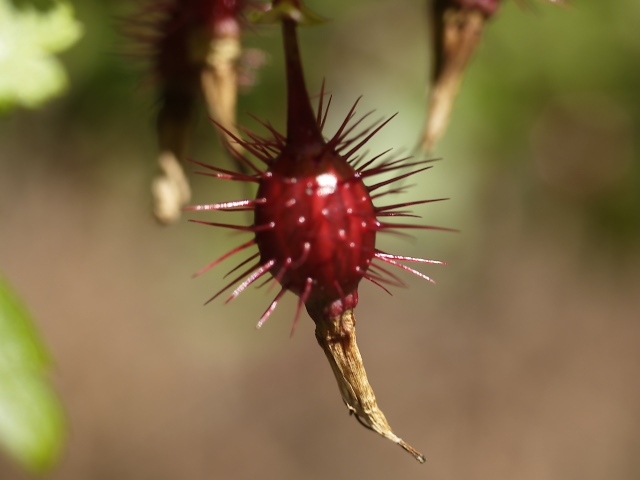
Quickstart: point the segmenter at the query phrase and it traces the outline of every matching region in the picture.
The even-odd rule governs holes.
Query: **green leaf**
[[[63,92],[67,86],[66,74],[59,60],[53,55],[70,47],[80,38],[82,31],[80,24],[75,20],[72,6],[62,0],[54,1],[47,9],[39,8],[30,3],[17,6],[9,0],[0,0],[0,73],[0,110],[18,105],[33,108],[37,107],[50,98]]]
[[[50,467],[58,458],[65,439],[65,424],[61,406],[56,394],[50,386],[46,377],[49,363],[49,357],[25,308],[0,275],[0,445],[20,463],[31,470],[42,471]]]

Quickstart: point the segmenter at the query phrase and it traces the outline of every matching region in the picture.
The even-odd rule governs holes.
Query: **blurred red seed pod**
[[[187,153],[195,109],[200,101],[205,100],[211,117],[230,130],[234,131],[238,80],[238,66],[242,52],[240,40],[244,21],[243,12],[248,3],[244,0],[158,0],[145,3],[135,15],[126,21],[128,35],[136,41],[139,53],[151,61],[150,78],[158,92],[157,132],[160,152],[158,161],[161,172],[153,181],[154,213],[157,219],[163,223],[171,223],[179,218],[181,207],[187,203],[190,197],[189,183],[183,169],[182,163]]]

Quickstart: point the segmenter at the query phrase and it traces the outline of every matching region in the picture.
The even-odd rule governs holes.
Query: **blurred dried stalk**
[[[239,35],[232,36],[215,39],[210,42],[210,48],[206,58],[206,65],[201,74],[201,86],[208,108],[210,116],[226,129],[238,136],[236,128],[236,110],[238,79],[237,65],[240,59],[242,51]],[[244,148],[239,144],[234,142],[233,147],[237,153],[242,153]]]
[[[229,131],[236,134],[237,66],[242,51],[238,32],[234,35],[211,39],[208,43],[208,47],[200,73],[200,89],[206,101],[210,117]],[[161,172],[152,182],[152,193],[154,201],[154,214],[161,223],[168,224],[177,221],[180,217],[182,207],[188,203],[191,196],[188,178],[185,173],[182,161],[185,157],[192,122],[189,114],[189,118],[183,117],[181,122],[165,129],[159,128],[160,144],[167,143],[168,149],[162,150],[158,158],[158,162]],[[240,144],[224,142],[226,146],[232,148],[238,153],[243,153]]]
[[[431,22],[433,57],[432,84],[428,102],[427,117],[421,141],[424,152],[431,152],[446,130],[453,105],[462,80],[465,69],[476,47],[480,42],[486,21],[499,8],[499,0],[432,0],[429,6]]]

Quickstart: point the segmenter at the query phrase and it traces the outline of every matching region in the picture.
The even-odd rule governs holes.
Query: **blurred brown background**
[[[68,414],[70,429],[67,452],[50,479],[331,479],[366,478],[628,480],[640,478],[640,170],[638,146],[640,127],[640,2],[574,2],[568,9],[537,3],[529,10],[508,1],[493,21],[466,78],[447,136],[436,154],[445,159],[420,177],[406,199],[452,197],[448,202],[416,208],[426,222],[461,229],[460,233],[425,232],[410,241],[389,237],[380,239],[386,250],[448,261],[450,266],[421,269],[439,282],[434,286],[405,277],[411,286],[388,297],[369,284],[361,286],[358,331],[361,351],[380,405],[396,432],[429,457],[422,467],[397,447],[365,429],[347,415],[327,361],[314,339],[312,323],[305,314],[293,339],[288,338],[296,300],[289,295],[260,332],[252,328],[274,294],[251,290],[229,305],[202,303],[223,285],[224,266],[192,281],[190,275],[244,238],[184,221],[168,229],[157,226],[151,218],[148,185],[154,172],[153,95],[136,84],[140,78],[121,57],[113,17],[131,10],[127,3],[91,0],[75,5],[87,31],[82,42],[64,56],[73,83],[69,94],[37,112],[18,111],[0,120],[0,267],[28,304],[55,359],[53,377]],[[327,131],[332,133],[358,94],[365,94],[360,112],[401,113],[372,143],[372,154],[390,148],[411,150],[420,136],[429,59],[424,4],[416,0],[308,2],[333,22],[300,32],[309,88],[315,93],[324,77],[335,101]],[[278,30],[252,32],[246,43],[265,50],[270,58],[255,87],[240,98],[240,109],[282,125],[284,98]],[[194,178],[195,203],[238,199],[248,194],[240,186],[206,178]],[[194,139],[193,157],[206,162],[220,154],[212,127],[203,119]],[[0,454],[1,480],[29,478]],[[240,123],[258,129],[243,112]]]

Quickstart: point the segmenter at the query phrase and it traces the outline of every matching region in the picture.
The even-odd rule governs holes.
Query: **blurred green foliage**
[[[579,1],[560,7],[533,3],[533,10],[523,10],[514,2],[506,2],[501,12],[489,26],[486,37],[464,84],[458,124],[453,118],[452,134],[468,130],[460,122],[471,122],[477,125],[464,142],[481,148],[476,158],[492,168],[509,172],[511,180],[517,182],[526,215],[532,219],[566,214],[584,222],[585,233],[596,245],[629,251],[637,248],[640,231],[640,167],[638,148],[640,133],[640,61],[640,37],[635,32],[640,21],[640,3],[623,1],[595,2]]]
[[[50,361],[45,347],[41,341],[30,317],[25,308],[6,282],[4,278],[0,277],[0,444],[20,463],[32,470],[41,471],[47,469],[57,460],[65,439],[65,424],[60,404],[55,393],[50,385],[47,376]]]
[[[64,1],[34,2],[29,1],[11,2],[7,0],[0,0],[0,78],[0,111],[17,106],[37,108],[50,98],[63,92],[67,86],[67,78],[61,62],[53,55],[70,47],[81,37],[81,25],[75,20],[72,6]]]
[[[6,281],[0,276],[0,445],[23,466],[35,471],[47,470],[57,459],[65,439],[65,424],[59,400],[48,380],[49,358],[28,313]],[[63,66],[54,54],[67,49],[81,37],[81,27],[75,18],[71,5],[63,1],[21,0],[0,0],[0,102],[0,111],[7,111],[16,107],[36,108],[67,89],[67,78]]]

